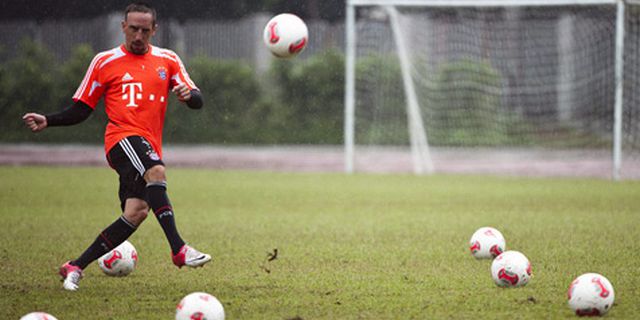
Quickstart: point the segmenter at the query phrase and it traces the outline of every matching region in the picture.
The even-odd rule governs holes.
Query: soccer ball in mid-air
[[[491,270],[492,278],[497,285],[503,287],[518,287],[526,285],[529,281],[532,273],[531,265],[526,256],[517,251],[505,251],[494,259],[492,263]]]
[[[110,276],[125,276],[133,272],[137,264],[138,258],[137,252],[134,246],[128,241],[124,241],[123,243],[98,259],[98,262],[100,267],[104,273]]]
[[[295,56],[302,52],[307,45],[308,41],[308,30],[304,21],[294,14],[286,13],[282,13],[270,19],[264,29],[263,36],[264,43],[274,56],[281,58],[290,58]]]
[[[483,227],[475,231],[470,240],[470,251],[473,256],[478,259],[487,259],[494,258],[501,254],[506,248],[505,240],[501,232],[494,228],[490,227]]]
[[[57,318],[47,313],[43,312],[32,312],[21,317],[20,320],[57,320]]]
[[[579,316],[599,316],[603,315],[609,311],[613,305],[614,301],[614,289],[608,279],[601,275],[596,273],[586,273],[573,280],[568,291],[568,303],[570,308]]]
[[[207,293],[201,292],[194,292],[184,297],[179,303],[176,308],[176,313],[175,320],[224,320],[225,316],[224,309],[222,305],[217,298]]]

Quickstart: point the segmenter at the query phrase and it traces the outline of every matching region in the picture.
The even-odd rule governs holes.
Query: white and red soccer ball
[[[112,250],[98,259],[98,263],[102,271],[109,276],[126,276],[135,270],[138,259],[138,255],[136,249],[129,241],[125,241],[117,247]]]
[[[570,308],[579,316],[600,316],[605,314],[610,310],[613,305],[615,296],[613,286],[606,277],[596,273],[586,273],[573,280],[568,291],[568,303]]]
[[[20,320],[58,320],[57,318],[47,313],[43,312],[32,312],[21,317]]]
[[[491,272],[493,280],[498,286],[505,287],[520,287],[526,285],[530,280],[532,273],[531,264],[525,255],[517,251],[505,251],[494,259],[491,266]]]
[[[308,41],[308,29],[304,21],[294,14],[286,13],[282,13],[270,19],[264,29],[263,36],[263,40],[266,46],[271,52],[275,56],[279,58],[290,58],[295,56],[302,52],[307,45]]]
[[[179,303],[176,308],[176,313],[175,320],[224,320],[225,316],[224,309],[219,300],[214,296],[204,292],[194,292],[184,297]]]
[[[482,227],[475,231],[470,240],[470,253],[477,259],[491,259],[496,257],[506,250],[506,245],[505,240],[501,232],[494,228],[490,227]]]

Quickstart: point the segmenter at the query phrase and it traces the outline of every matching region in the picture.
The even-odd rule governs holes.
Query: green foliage
[[[257,129],[248,125],[253,120],[248,117],[253,109],[257,108],[261,94],[259,85],[252,69],[247,65],[240,62],[215,60],[204,57],[193,58],[188,67],[192,79],[203,93],[205,104],[202,110],[190,110],[174,98],[170,104],[167,119],[166,140],[171,142],[190,143],[251,143],[251,129]]]
[[[191,60],[188,66],[191,77],[201,90],[205,98],[205,109],[186,113],[173,99],[167,120],[166,141],[185,143],[248,144],[339,144],[342,140],[342,113],[344,94],[344,61],[342,55],[334,51],[328,51],[310,58],[308,61],[275,59],[268,74],[261,78],[249,66],[238,61],[223,61],[200,57]]]
[[[334,51],[329,51],[307,59],[275,60],[269,75],[258,76],[250,66],[240,61],[218,60],[201,56],[191,59],[187,67],[193,80],[203,93],[206,105],[200,110],[190,110],[171,95],[166,118],[164,141],[172,143],[257,144],[298,143],[313,144],[339,144],[342,140],[342,122],[344,91],[344,61],[342,55]],[[22,142],[101,143],[103,130],[107,120],[102,103],[97,106],[91,118],[73,128],[48,128],[45,133],[33,134],[22,125],[21,117],[25,112],[53,113],[72,105],[71,97],[82,79],[94,54],[89,46],[81,45],[74,49],[72,58],[58,65],[42,46],[25,39],[16,58],[0,65],[0,121],[0,142]]]
[[[4,135],[4,131],[6,131],[6,127],[3,131],[3,129],[7,124],[9,117],[4,114],[11,107],[9,103],[8,90],[6,86],[8,82],[8,76],[6,66],[0,63],[0,132],[3,132],[0,136],[1,137]]]
[[[56,89],[55,101],[61,102],[61,104],[56,106],[58,108],[63,108],[67,106],[72,97],[83,78],[87,70],[94,55],[94,53],[90,45],[86,44],[80,44],[73,49],[70,59],[60,66],[58,70],[59,75],[56,80],[57,91]]]
[[[434,102],[432,106],[427,106],[430,116],[428,121],[429,135],[430,142],[435,145],[445,145],[449,146],[464,145],[468,146],[489,145],[502,145],[508,141],[507,127],[511,125],[510,121],[501,121],[506,115],[512,115],[508,110],[502,110],[500,101],[502,85],[502,80],[498,71],[487,62],[467,59],[462,59],[445,64],[438,72],[436,83],[437,87],[432,97]]]
[[[362,140],[369,140],[376,144],[389,145],[407,145],[409,142],[407,126],[406,103],[399,62],[396,56],[370,55],[357,60],[356,70],[357,82],[357,90],[370,90],[365,94],[359,95],[357,99],[356,111],[356,135]]]
[[[283,119],[288,124],[287,134],[282,136],[282,143],[327,144],[340,144],[342,140],[344,93],[344,57],[333,49],[314,56],[305,62],[296,63],[289,60],[278,60],[273,66],[272,72],[280,85],[278,100],[285,110],[281,110]]]
[[[88,44],[81,44],[74,48],[72,52],[71,58],[64,63],[56,70],[57,78],[55,85],[55,93],[51,100],[56,104],[56,108],[50,112],[64,109],[73,104],[72,97],[82,80],[86,72],[95,53]],[[46,136],[53,141],[88,143],[100,144],[103,140],[102,133],[107,122],[107,117],[103,105],[102,100],[96,107],[89,118],[82,123],[75,125],[73,130],[62,128],[51,128],[42,136]]]
[[[35,112],[45,114],[55,112],[70,106],[73,102],[71,98],[84,75],[94,53],[89,45],[80,45],[74,49],[71,58],[63,64],[57,64],[53,57],[44,47],[26,38],[21,44],[18,53],[15,58],[0,66],[0,120],[2,124],[0,128],[0,142],[83,142],[100,143],[103,139],[99,133],[106,122],[103,108],[98,108],[92,116],[100,120],[86,121],[73,130],[65,130],[61,128],[49,128],[46,133],[33,134],[25,128],[21,120],[22,115],[28,112]]]
[[[4,225],[0,236],[1,278],[0,319],[15,319],[34,310],[48,311],[59,319],[173,319],[177,302],[188,293],[205,290],[219,298],[229,319],[575,319],[566,302],[567,289],[572,279],[585,272],[600,272],[612,282],[616,295],[615,305],[606,316],[618,319],[639,319],[637,299],[640,295],[640,235],[640,185],[638,181],[617,182],[582,179],[528,179],[458,176],[362,175],[208,171],[201,169],[171,169],[170,195],[179,230],[185,240],[215,257],[210,264],[196,270],[177,269],[170,261],[168,244],[155,218],[149,217],[130,238],[139,253],[138,267],[130,276],[119,278],[104,276],[95,263],[87,267],[78,293],[64,292],[54,270],[66,260],[77,256],[94,240],[100,230],[118,218],[117,178],[109,168],[0,167],[0,217]],[[490,278],[490,260],[474,260],[468,252],[468,239],[479,226],[492,225],[505,234],[507,249],[522,251],[533,265],[533,277],[527,286],[515,289],[498,288]],[[267,254],[278,248],[277,260],[267,261]]]
[[[54,94],[55,72],[53,56],[40,45],[30,39],[25,39],[20,44],[16,58],[7,62],[2,71],[0,87],[2,87],[0,104],[0,135],[3,140],[16,140],[26,137],[21,118],[24,113],[33,110],[49,110],[53,107],[50,98]]]

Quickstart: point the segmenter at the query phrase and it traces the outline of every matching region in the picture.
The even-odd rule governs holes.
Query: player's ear
[[[124,33],[125,30],[127,25],[125,20],[123,20],[122,22],[121,20],[121,26]]]

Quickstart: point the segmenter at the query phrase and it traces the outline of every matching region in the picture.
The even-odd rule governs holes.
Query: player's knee
[[[144,208],[144,209],[141,208],[130,212],[129,214],[124,217],[133,224],[137,226],[139,226],[147,217],[149,209],[148,208]]]
[[[131,204],[126,207],[123,215],[125,219],[134,225],[138,226],[145,220],[147,216],[149,211],[149,207],[146,203],[142,202],[139,203],[135,202],[131,202]]]
[[[164,166],[160,165],[156,165],[151,168],[147,170],[144,177],[145,179],[148,183],[153,182],[155,182],[166,181],[165,168]]]
[[[147,218],[149,210],[149,207],[139,209],[136,213],[136,216],[142,221]]]

